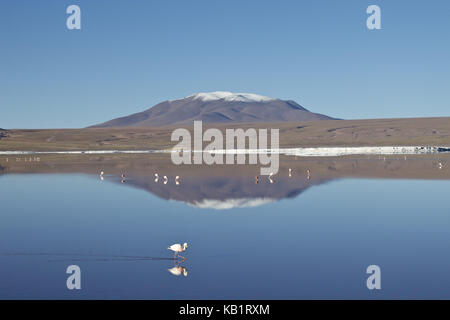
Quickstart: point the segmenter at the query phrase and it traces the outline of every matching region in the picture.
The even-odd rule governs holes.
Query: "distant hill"
[[[113,127],[136,126],[143,127],[188,124],[195,120],[200,120],[206,123],[224,123],[228,122],[233,123],[302,121],[325,120],[333,120],[328,116],[311,112],[295,102],[291,100],[281,100],[254,94],[242,93],[220,92],[212,92],[210,93],[198,93],[182,99],[162,102],[142,112],[118,118],[99,124],[91,127]]]

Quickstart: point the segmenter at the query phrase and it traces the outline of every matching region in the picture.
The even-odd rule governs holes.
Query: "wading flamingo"
[[[167,249],[175,252],[174,257],[175,258],[177,257],[179,253],[186,251],[187,247],[188,249],[188,244],[186,243],[182,244],[184,245],[178,244],[174,244],[168,247],[169,248]]]

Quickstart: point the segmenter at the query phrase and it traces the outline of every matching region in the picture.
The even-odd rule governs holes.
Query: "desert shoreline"
[[[189,152],[196,153],[200,152],[214,154],[269,154],[290,155],[308,157],[329,157],[353,155],[403,155],[426,154],[431,154],[450,153],[450,148],[439,146],[367,146],[365,147],[328,147],[306,148],[291,148],[269,149],[238,149],[226,150],[222,149],[205,151],[199,150],[184,150],[184,152]],[[140,154],[148,154],[167,153],[180,152],[176,150],[168,149],[166,150],[87,150],[65,151],[0,151],[0,155],[29,155],[52,154],[62,154],[66,155],[75,154]]]

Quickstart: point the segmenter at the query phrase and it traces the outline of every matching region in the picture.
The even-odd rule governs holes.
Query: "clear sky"
[[[346,119],[433,116],[450,116],[450,0],[344,0],[340,1],[330,0],[139,0],[69,0],[0,0],[0,128],[70,128],[83,127],[144,110],[164,100],[180,98],[196,92],[217,91],[249,92],[284,99],[292,99],[312,111]],[[366,7],[375,3],[381,7],[382,30],[368,30],[366,26]],[[82,14],[81,30],[68,30],[66,26],[66,7],[72,4],[80,5]]]

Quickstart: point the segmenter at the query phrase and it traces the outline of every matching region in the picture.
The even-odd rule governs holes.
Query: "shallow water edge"
[[[403,154],[429,154],[446,153],[450,152],[450,148],[439,146],[373,146],[371,147],[338,147],[294,148],[266,149],[252,149],[210,150],[183,150],[187,152],[200,152],[222,154],[277,154],[314,157],[329,156],[360,155],[370,155],[375,154],[380,155]],[[181,150],[175,150],[106,150],[62,151],[0,151],[0,155],[23,155],[46,154],[147,154],[162,153],[181,152]]]

